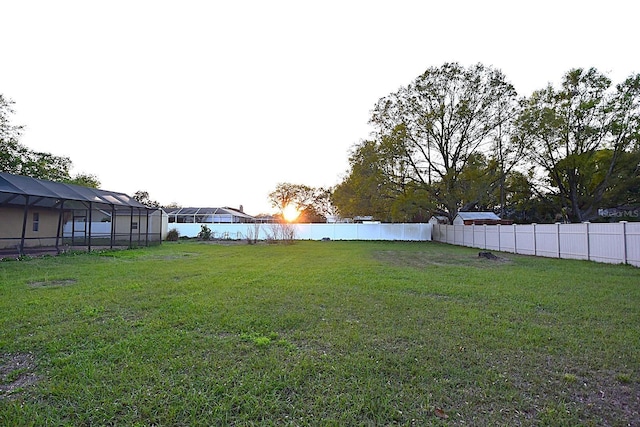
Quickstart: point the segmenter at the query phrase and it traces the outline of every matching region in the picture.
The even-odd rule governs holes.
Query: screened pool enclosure
[[[55,182],[0,172],[0,256],[23,255],[48,251],[59,253],[67,249],[90,250],[98,247],[104,248],[145,246],[161,243],[162,235],[162,213],[160,209],[146,207],[126,194]]]
[[[184,208],[165,209],[168,219],[168,223],[193,223],[197,224],[218,223],[252,223],[256,221],[254,217],[244,213],[241,209],[237,209],[226,207],[221,208],[203,207],[200,208],[192,207]]]

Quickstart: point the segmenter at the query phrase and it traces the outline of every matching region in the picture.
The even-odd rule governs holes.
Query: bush
[[[200,240],[210,240],[212,236],[212,232],[207,225],[201,225],[201,230],[196,237]]]
[[[178,241],[178,240],[180,236],[179,232],[177,229],[173,228],[174,229],[169,230],[167,234],[166,239],[168,241]]]

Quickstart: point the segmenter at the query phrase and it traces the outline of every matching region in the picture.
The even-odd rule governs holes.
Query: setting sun
[[[296,207],[292,204],[288,204],[283,210],[283,215],[284,219],[288,222],[292,222],[296,220],[300,214],[300,213]]]

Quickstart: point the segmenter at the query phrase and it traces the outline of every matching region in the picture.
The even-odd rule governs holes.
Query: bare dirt
[[[21,394],[26,388],[38,382],[38,377],[35,372],[35,359],[33,355],[29,353],[18,353],[14,354],[0,354],[0,400],[15,398]]]

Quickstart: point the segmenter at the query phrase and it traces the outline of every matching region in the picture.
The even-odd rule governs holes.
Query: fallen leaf
[[[435,411],[435,415],[440,418],[444,419],[448,419],[449,416],[440,408],[436,408]]]

